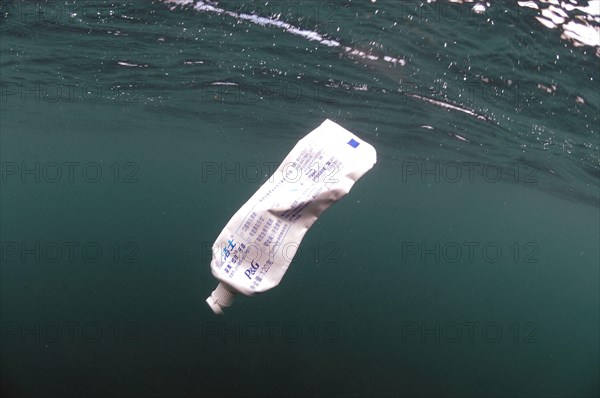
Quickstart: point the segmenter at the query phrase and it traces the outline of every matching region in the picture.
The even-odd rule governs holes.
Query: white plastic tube
[[[231,305],[235,294],[250,296],[271,289],[279,284],[306,232],[323,212],[335,202],[348,193],[353,184],[376,164],[376,152],[374,148],[334,122],[327,120],[299,141],[268,181],[237,211],[213,244],[212,274],[221,282],[206,301],[216,314],[223,314],[223,308]]]

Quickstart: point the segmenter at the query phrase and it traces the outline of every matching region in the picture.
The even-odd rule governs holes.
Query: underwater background
[[[278,1],[0,1],[0,375],[3,397],[591,397],[599,395],[600,135],[600,1],[434,2],[377,0]],[[328,210],[307,234],[280,286],[252,298],[240,297],[219,317],[204,302],[218,283],[210,272],[211,244],[238,208],[264,183],[298,140],[327,119],[337,122],[377,148],[378,161],[345,198]]]

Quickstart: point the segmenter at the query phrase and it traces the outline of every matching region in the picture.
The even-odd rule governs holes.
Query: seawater
[[[0,310],[2,395],[12,397],[174,397],[178,396],[369,397],[551,397],[598,396],[600,192],[599,123],[599,2],[417,2],[343,1],[217,1],[1,1],[0,6],[0,101],[1,225]],[[309,231],[280,287],[254,298],[239,298],[223,317],[215,316],[204,301],[217,284],[210,272],[211,244],[231,216],[266,180],[296,142],[329,117],[376,147],[379,162],[340,203],[329,209]]]

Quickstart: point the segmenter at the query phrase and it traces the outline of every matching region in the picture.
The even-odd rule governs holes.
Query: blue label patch
[[[352,139],[347,143],[354,148],[358,147],[359,143],[359,142],[355,141],[357,140]]]

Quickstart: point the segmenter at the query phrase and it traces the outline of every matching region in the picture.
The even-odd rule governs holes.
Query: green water
[[[151,2],[16,2],[0,1],[0,107],[1,216],[0,319],[2,396],[15,397],[508,397],[593,397],[599,393],[600,93],[599,48],[577,45],[533,20],[535,11],[500,2],[479,15],[463,4],[378,1],[282,2],[219,2],[218,7],[236,15]],[[255,298],[240,297],[222,316],[215,316],[204,301],[217,284],[210,271],[210,245],[236,210],[256,191],[296,142],[329,117],[376,147],[379,163],[355,185],[349,195],[326,212],[310,230],[280,286]],[[331,47],[277,26],[255,23],[244,15],[271,16],[341,44]],[[349,53],[345,47],[372,55],[376,60]]]

